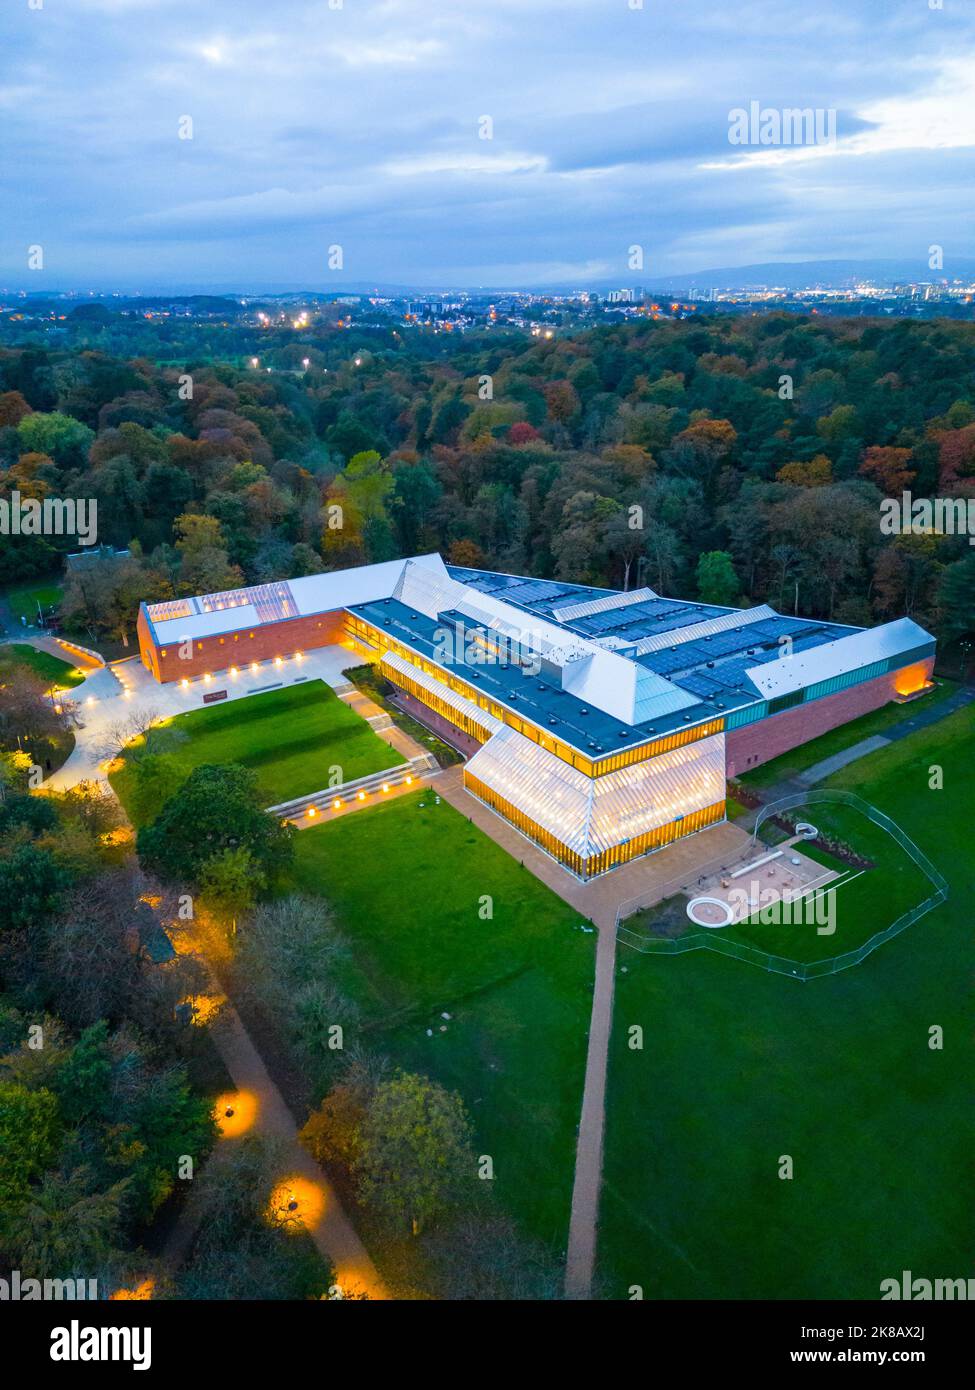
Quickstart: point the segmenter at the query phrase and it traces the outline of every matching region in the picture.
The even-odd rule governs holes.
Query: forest
[[[806,319],[777,314],[700,321],[633,323],[542,340],[510,333],[454,342],[325,326],[302,333],[272,329],[258,357],[162,364],[148,356],[125,358],[73,342],[0,348],[0,464],[3,494],[97,499],[99,543],[131,550],[127,562],[88,567],[85,583],[69,583],[62,617],[70,627],[128,642],[138,602],[438,549],[454,563],[619,587],[644,583],[666,594],[735,605],[767,601],[788,611],[864,626],[907,613],[951,644],[971,627],[975,560],[965,535],[882,534],[879,511],[884,497],[975,497],[975,328],[960,323]],[[71,538],[8,536],[0,556],[0,583],[56,571]]]
[[[248,357],[235,327],[222,361],[218,329],[206,327],[207,351],[180,363],[147,352],[147,327],[137,324],[132,357],[116,324],[117,353],[77,336],[0,347],[0,498],[91,498],[97,506],[99,555],[64,568],[76,537],[5,534],[0,550],[0,585],[50,580],[62,591],[59,622],[111,654],[132,644],[139,603],[436,550],[454,563],[740,605],[767,601],[787,611],[864,626],[907,614],[939,634],[944,667],[968,661],[975,608],[975,553],[966,534],[892,533],[880,524],[885,498],[975,499],[975,329],[964,324],[821,320],[772,315],[693,322],[632,323],[546,339],[508,333],[451,340],[327,327],[270,331]],[[235,964],[237,996],[260,1017],[288,1016],[282,1000],[323,1018],[336,1008],[323,964],[325,999],[303,994],[308,940],[331,962],[343,956],[327,910],[299,898],[256,904],[256,888],[288,861],[288,848],[243,768],[201,768],[181,786],[157,787],[160,816],[136,836],[108,790],[85,782],[71,791],[31,797],[39,762],[72,743],[72,702],[50,699],[39,674],[6,671],[0,716],[0,1264],[44,1273],[95,1272],[107,1288],[138,1289],[180,1208],[179,1164],[187,1154],[202,1163],[215,1140],[212,1097],[227,1081],[201,1029],[187,1027],[183,1012],[208,989],[192,956],[173,951],[162,927],[169,897],[188,884],[216,922],[253,912]],[[471,1136],[459,1099],[420,1076],[387,1073],[382,1058],[357,1056],[348,1072],[321,1071],[302,1138],[316,1156],[346,1172],[351,1198],[396,1228],[404,1212],[383,1210],[390,1137],[433,1112],[465,1172]],[[156,1296],[321,1298],[330,1274],[267,1218],[258,1200],[275,1155],[249,1144],[212,1184],[189,1257]],[[410,1262],[400,1281],[423,1296],[498,1296],[514,1288],[547,1298],[558,1283],[549,1253],[523,1241],[494,1209],[463,1229],[463,1258],[433,1221],[421,1275]],[[141,775],[165,773],[162,734],[145,727]],[[471,1208],[452,1193],[437,1195],[445,1211]]]

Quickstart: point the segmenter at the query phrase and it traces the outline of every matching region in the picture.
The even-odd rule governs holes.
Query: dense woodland
[[[63,617],[77,628],[128,640],[138,600],[208,590],[436,549],[458,563],[622,587],[643,582],[666,594],[735,603],[767,601],[790,612],[867,625],[907,613],[951,641],[967,633],[975,603],[975,557],[964,536],[882,534],[879,507],[884,496],[975,497],[975,327],[957,323],[818,319],[773,314],[678,322],[628,323],[545,340],[508,333],[474,339],[329,327],[266,332],[258,361],[239,355],[242,329],[227,328],[229,361],[219,361],[219,328],[199,329],[208,355],[172,366],[172,342],[130,361],[84,345],[85,338],[0,349],[0,464],[4,494],[96,497],[101,542],[132,548],[134,559],[70,584]],[[10,537],[0,554],[0,582],[32,577],[57,567],[67,539]],[[151,326],[131,329],[142,351]]]

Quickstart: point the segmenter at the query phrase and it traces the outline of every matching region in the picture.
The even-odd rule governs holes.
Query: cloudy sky
[[[975,2],[966,0],[835,0],[566,0],[4,0],[0,22],[0,285],[30,287],[337,287],[339,282],[491,285],[652,281],[661,274],[779,260],[897,257],[926,262],[929,244],[943,245],[945,257],[973,255],[975,120]],[[729,143],[729,112],[756,101],[763,110],[802,107],[836,111],[836,141],[821,146],[742,146]],[[644,247],[645,272],[634,276],[626,263],[630,246]],[[28,246],[43,246],[44,271],[27,272]],[[328,247],[342,246],[344,270],[328,269]]]

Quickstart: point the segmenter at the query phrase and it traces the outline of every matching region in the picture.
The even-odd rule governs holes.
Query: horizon
[[[752,265],[891,260],[927,266],[932,245],[942,250],[936,275],[950,277],[972,216],[971,151],[975,144],[975,23],[970,15],[897,0],[880,20],[870,0],[826,0],[814,14],[790,15],[787,30],[771,0],[753,0],[730,15],[718,0],[704,0],[689,13],[663,15],[642,0],[593,7],[578,0],[498,0],[489,13],[440,10],[428,0],[376,0],[354,4],[284,0],[271,22],[256,0],[245,0],[202,20],[187,0],[79,0],[72,11],[25,6],[0,18],[4,55],[0,91],[8,132],[0,281],[19,290],[162,287],[321,285],[324,294],[374,282],[420,287],[537,288],[608,283],[655,285]],[[792,143],[780,117],[795,110],[815,113],[818,136]],[[40,247],[44,268],[28,269],[28,249]],[[756,119],[774,116],[767,144]],[[557,18],[559,50],[549,41]]]

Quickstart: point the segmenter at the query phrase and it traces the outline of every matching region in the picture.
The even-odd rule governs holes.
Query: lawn
[[[274,805],[330,786],[333,767],[341,768],[340,781],[348,781],[403,763],[404,757],[385,742],[323,682],[317,680],[189,712],[167,721],[163,728],[175,730],[187,739],[171,744],[166,753],[186,775],[202,764],[239,763],[255,771],[261,795],[267,805]],[[130,757],[109,779],[137,826],[146,818],[146,810],[139,803],[135,770]],[[136,754],[143,741],[138,738],[131,747]]]
[[[436,802],[434,789],[427,788],[300,834],[296,844],[295,888],[327,897],[352,950],[353,966],[345,985],[361,1004],[368,1045],[460,1092],[473,1119],[478,1152],[493,1155],[497,1197],[530,1231],[561,1251],[566,1238],[591,999],[594,937],[580,930],[580,916],[444,801]]]
[[[917,701],[904,704],[890,703],[822,735],[750,771],[742,773],[739,779],[744,785],[757,789],[769,787],[838,753],[869,737],[886,734],[891,728],[955,694],[958,688],[957,682],[939,678],[934,689]]]
[[[821,831],[849,845],[870,860],[873,867],[863,870],[849,867],[840,860],[807,844],[801,847],[802,853],[845,877],[833,889],[834,916],[832,923],[820,923],[834,929],[820,932],[818,925],[807,922],[763,922],[758,914],[723,931],[719,934],[791,960],[814,962],[855,950],[906,912],[933,895],[937,889],[901,846],[884,830],[855,808],[816,802],[804,813]],[[923,929],[923,920],[908,930]]]
[[[18,667],[27,669],[50,685],[68,689],[78,685],[85,679],[85,672],[75,667],[73,663],[62,660],[45,651],[38,650],[28,644],[15,643],[0,645],[0,679],[9,671]]]
[[[850,788],[892,816],[950,879],[951,899],[848,971],[803,983],[704,950],[671,957],[621,952],[610,1066],[606,1156],[600,1230],[600,1273],[607,1295],[624,1299],[631,1284],[653,1298],[878,1298],[880,1280],[908,1268],[927,1277],[968,1275],[973,1224],[965,1185],[972,1140],[970,1080],[973,1060],[967,992],[974,963],[969,918],[975,878],[969,826],[971,788],[975,774],[975,714],[969,709],[849,766],[826,785]],[[891,916],[883,881],[874,877],[878,920]],[[644,1050],[630,1050],[627,1029],[634,1023],[645,1028]],[[929,1048],[929,1029],[944,1029],[944,1049]],[[928,788],[934,766],[944,768],[944,790]],[[792,1180],[778,1177],[783,1154],[794,1162]]]
[[[63,590],[60,584],[53,582],[35,582],[13,586],[6,591],[3,596],[10,608],[16,624],[20,626],[21,618],[25,617],[28,624],[36,624],[38,616],[38,602],[46,614],[51,605],[59,604],[63,597]]]

